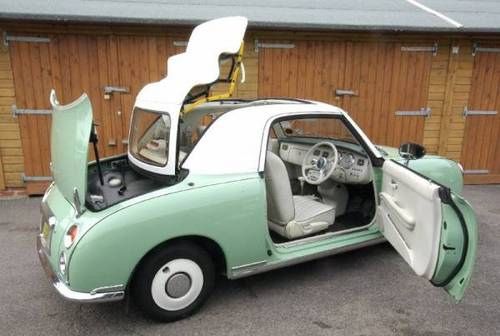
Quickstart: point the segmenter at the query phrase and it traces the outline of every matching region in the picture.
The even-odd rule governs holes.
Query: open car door
[[[442,287],[453,297],[458,301],[463,297],[465,290],[469,285],[475,260],[477,241],[477,224],[473,210],[465,200],[451,192],[450,189],[437,183],[393,160],[386,160],[382,166],[383,176],[381,190],[379,194],[378,221],[382,233],[418,276],[428,279],[434,286]]]

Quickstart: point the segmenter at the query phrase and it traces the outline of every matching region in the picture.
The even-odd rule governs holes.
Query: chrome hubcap
[[[168,295],[173,298],[179,298],[185,295],[189,290],[191,286],[191,280],[188,274],[184,273],[176,273],[170,277],[167,281],[165,288]]]

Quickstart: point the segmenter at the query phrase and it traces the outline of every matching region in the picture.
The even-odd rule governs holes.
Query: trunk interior
[[[139,173],[130,165],[126,155],[110,159],[101,161],[101,167],[103,178],[102,185],[99,176],[96,163],[89,165],[88,170],[86,206],[90,211],[99,211],[126,200],[164,187],[166,184]]]

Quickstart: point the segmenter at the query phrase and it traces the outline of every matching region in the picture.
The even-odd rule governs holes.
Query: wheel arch
[[[227,266],[225,253],[219,243],[212,239],[205,236],[197,235],[186,235],[168,239],[160,243],[146,252],[140,260],[136,263],[127,283],[127,291],[129,290],[130,286],[134,279],[141,264],[150,256],[162,249],[175,244],[189,243],[194,244],[203,249],[211,256],[214,263],[216,273],[226,275]]]

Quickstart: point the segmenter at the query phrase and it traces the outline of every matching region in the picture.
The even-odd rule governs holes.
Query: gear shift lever
[[[298,177],[298,179],[300,183],[300,195],[303,196],[304,194],[304,188],[305,178],[303,176],[299,176],[301,177]]]

